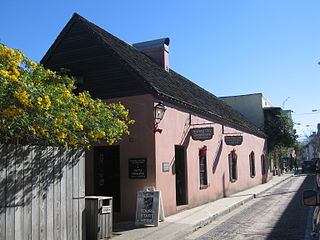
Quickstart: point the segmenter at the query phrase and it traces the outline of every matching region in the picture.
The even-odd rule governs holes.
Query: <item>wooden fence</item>
[[[85,207],[85,176],[84,172],[85,160],[83,151],[66,150],[50,147],[18,146],[7,145],[0,145],[0,240],[49,240],[84,239],[85,233],[84,209]]]

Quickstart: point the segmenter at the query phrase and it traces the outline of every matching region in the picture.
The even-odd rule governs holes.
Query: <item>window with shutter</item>
[[[207,180],[207,149],[205,145],[204,147],[199,150],[199,163],[200,181],[200,189],[207,188],[208,183]]]
[[[255,177],[256,173],[255,168],[255,155],[253,151],[249,154],[249,159],[250,171],[250,175],[252,178]]]
[[[234,150],[228,155],[229,163],[229,170],[230,180],[231,182],[235,182],[236,181],[238,176],[237,175],[237,153],[236,155],[235,150]]]

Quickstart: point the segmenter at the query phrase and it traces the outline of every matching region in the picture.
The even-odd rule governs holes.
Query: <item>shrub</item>
[[[41,64],[37,64],[26,57],[21,51],[7,48],[4,44],[0,44],[0,143],[9,143],[24,142],[30,144],[55,145],[77,147],[89,147],[91,144],[103,141],[111,145],[115,142],[121,139],[124,134],[129,134],[128,126],[135,121],[128,118],[129,111],[120,103],[112,103],[107,105],[101,99],[93,99],[88,92],[84,91],[76,95],[72,92],[75,88],[74,79],[66,75],[60,74],[44,68]]]

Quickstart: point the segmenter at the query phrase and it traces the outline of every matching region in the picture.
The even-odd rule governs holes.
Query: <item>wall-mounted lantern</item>
[[[163,104],[163,102],[159,102],[158,104],[154,106],[154,122],[155,120],[154,127],[154,133],[158,132],[161,133],[162,131],[162,129],[158,129],[158,125],[161,121],[163,118],[164,114],[166,110],[166,109]]]

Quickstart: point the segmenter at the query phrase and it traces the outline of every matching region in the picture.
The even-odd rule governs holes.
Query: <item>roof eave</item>
[[[188,109],[196,112],[205,116],[215,119],[219,121],[227,124],[231,126],[250,133],[263,138],[268,138],[268,136],[263,132],[259,130],[254,130],[238,124],[230,121],[218,115],[208,111],[206,111],[196,106],[179,99],[173,97],[167,94],[160,92],[158,92],[158,94],[153,96],[158,98],[161,100],[166,100],[173,104],[177,104]]]

